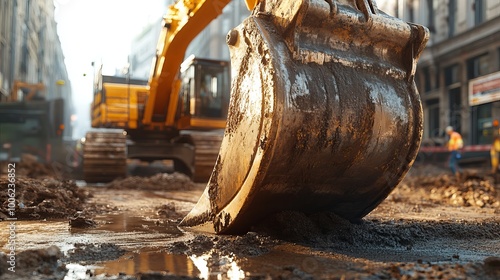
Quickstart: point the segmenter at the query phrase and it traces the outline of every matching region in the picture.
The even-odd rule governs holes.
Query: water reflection
[[[219,278],[236,280],[245,278],[245,272],[239,267],[237,263],[232,256],[219,256],[215,252],[199,256],[194,255],[190,257],[191,261],[192,261],[201,273],[197,277],[204,279],[219,279]]]
[[[102,263],[99,268],[94,269],[94,275],[104,274],[115,275],[122,273],[129,275],[136,275],[137,273],[160,272],[172,273],[176,275],[180,275],[200,278],[209,280],[214,279],[245,279],[245,273],[236,262],[232,256],[220,256],[214,252],[199,256],[194,255],[190,256],[182,255],[177,255],[159,252],[143,252],[139,253],[127,254],[119,259]]]
[[[127,232],[137,232],[154,233],[152,232],[171,234],[169,235],[178,236],[182,235],[182,233],[175,224],[167,225],[158,223],[156,219],[149,219],[144,217],[131,215],[130,213],[124,212],[120,212],[122,213],[109,214],[99,218],[99,219],[106,224],[99,226],[99,229],[109,231],[120,233]]]
[[[166,272],[175,273],[180,275],[195,276],[199,275],[199,271],[190,260],[188,256],[182,255],[175,255],[158,252],[151,252],[147,253],[139,253],[127,254],[119,259],[103,263],[101,268],[95,270],[95,274],[108,273],[106,274],[116,275],[120,273],[125,273],[128,275],[136,275],[137,273],[156,272]]]

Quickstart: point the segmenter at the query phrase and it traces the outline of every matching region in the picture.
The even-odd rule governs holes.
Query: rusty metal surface
[[[362,218],[378,205],[388,195],[404,176],[415,159],[422,136],[422,115],[421,102],[414,83],[416,62],[428,39],[428,32],[424,27],[404,22],[380,12],[372,1],[341,1],[306,0],[302,1],[265,1],[257,6],[251,17],[229,34],[233,76],[231,101],[227,127],[216,166],[206,189],[198,204],[184,220],[182,225],[191,226],[205,223],[217,233],[232,233],[243,232],[260,219],[274,212],[285,210],[296,210],[308,212],[328,210],[353,221]]]

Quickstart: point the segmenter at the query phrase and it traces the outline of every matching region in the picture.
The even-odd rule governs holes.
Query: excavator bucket
[[[286,210],[309,212],[330,211],[349,220],[359,220],[381,203],[404,177],[415,159],[422,138],[422,115],[421,102],[414,81],[417,60],[428,39],[428,31],[425,27],[405,22],[381,12],[371,0],[348,0],[338,1],[312,0],[292,1],[266,0],[257,5],[250,17],[228,34],[232,65],[232,90],[228,121],[218,158],[209,182],[197,205],[182,221],[181,226],[191,226],[221,234],[243,233],[260,220],[273,213]]]

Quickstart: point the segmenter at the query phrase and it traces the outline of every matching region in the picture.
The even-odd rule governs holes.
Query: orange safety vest
[[[448,150],[451,151],[458,150],[462,148],[463,146],[463,141],[461,135],[457,132],[452,132],[448,143]]]

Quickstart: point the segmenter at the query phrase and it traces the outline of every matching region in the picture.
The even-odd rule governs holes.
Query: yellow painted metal
[[[96,92],[92,105],[92,127],[96,127],[111,126],[117,128],[137,128],[139,119],[138,108],[138,94],[148,94],[149,87],[141,85],[110,83],[106,83],[102,85],[105,92]]]
[[[253,10],[255,7],[260,1],[258,0],[245,0],[246,5],[249,10]]]
[[[192,117],[190,121],[190,126],[194,128],[203,128],[224,129],[226,126],[226,121],[224,120],[210,119],[202,118],[198,118]]]
[[[200,1],[194,1],[179,1],[175,4],[170,6],[163,22],[163,28],[158,41],[157,50],[158,57],[156,59],[153,71],[149,81],[150,89],[150,94],[145,109],[143,121],[144,124],[149,124],[153,122],[162,121],[168,124],[172,124],[172,121],[176,114],[176,109],[177,104],[171,104],[177,98],[170,95],[178,95],[175,90],[177,82],[179,69],[184,57],[185,51],[192,40],[214,19],[221,14],[223,9],[231,0],[226,0],[208,1],[204,0]]]
[[[13,83],[12,89],[10,94],[9,101],[20,101],[18,95],[18,91],[23,88],[28,90],[28,94],[22,98],[26,101],[32,100],[31,99],[33,98],[37,91],[41,91],[45,90],[45,85],[42,83],[29,83],[21,81],[15,80]]]

